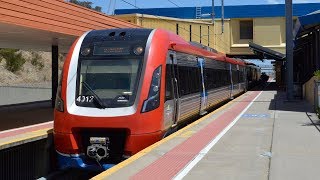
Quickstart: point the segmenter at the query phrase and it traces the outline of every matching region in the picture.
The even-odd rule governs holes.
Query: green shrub
[[[32,55],[31,60],[31,64],[34,66],[38,67],[39,70],[42,70],[44,66],[44,63],[39,60],[41,60],[41,56],[37,53],[35,52],[31,52],[31,57]]]
[[[19,50],[16,49],[0,49],[0,57],[3,58],[9,57],[13,55],[11,54],[13,54]]]
[[[316,76],[316,78],[320,79],[320,70],[318,70],[314,72],[314,76]]]
[[[317,107],[316,110],[316,114],[320,120],[320,107]]]
[[[22,54],[21,53],[17,53],[18,50],[14,49],[0,49],[0,57],[5,59],[6,61],[6,63],[5,68],[10,71],[14,73],[22,69],[23,66],[26,61],[22,56]]]

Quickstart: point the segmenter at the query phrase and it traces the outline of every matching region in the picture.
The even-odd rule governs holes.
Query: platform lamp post
[[[287,100],[293,100],[293,34],[292,30],[293,26],[292,9],[292,0],[287,0],[285,1],[286,21],[286,72],[287,78],[286,76],[287,86]]]

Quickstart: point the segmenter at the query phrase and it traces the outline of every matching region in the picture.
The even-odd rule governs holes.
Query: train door
[[[246,67],[242,67],[243,73],[242,71],[243,75],[243,78],[245,79],[243,79],[245,84],[244,85],[244,91],[247,92],[248,88],[248,80],[247,75],[248,71],[247,73],[247,68]]]
[[[180,100],[179,102],[178,79],[178,75],[176,55],[174,51],[169,51],[166,64],[166,80],[165,85],[166,91],[164,109],[164,118],[165,128],[168,129],[171,127],[175,127],[177,124],[178,119],[179,115],[179,108]]]
[[[200,110],[200,115],[203,115],[207,113],[206,111],[207,105],[207,100],[208,96],[205,88],[204,69],[204,62],[205,62],[203,58],[199,58],[198,56],[198,63],[200,70],[201,82],[200,80],[201,86],[200,90],[201,96],[200,95],[201,99]]]
[[[230,82],[231,83],[230,88],[230,99],[233,99],[233,95],[234,91],[233,93],[234,90],[233,77],[232,64],[229,64],[229,68]]]
[[[242,82],[240,76],[240,72],[241,74],[240,69],[240,68],[238,64],[236,66],[237,70],[236,68],[237,78],[237,84],[238,88],[237,89],[237,93],[239,93],[241,91],[242,85],[241,86]]]

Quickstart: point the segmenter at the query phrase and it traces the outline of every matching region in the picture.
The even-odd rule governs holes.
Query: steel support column
[[[52,107],[54,107],[55,103],[56,95],[58,84],[58,46],[54,45],[52,47]]]
[[[221,0],[221,29],[222,27],[221,31],[223,31],[220,33],[224,33],[224,0]]]
[[[315,52],[315,56],[316,70],[319,70],[320,68],[320,50],[319,52],[320,46],[320,32],[317,30],[315,30],[314,33],[314,39],[315,43],[314,46]]]
[[[293,28],[292,9],[292,0],[287,0],[285,1],[286,5],[285,7],[286,15],[286,72],[287,88],[286,86],[287,92],[287,99],[289,100],[293,100],[293,31],[292,33]]]

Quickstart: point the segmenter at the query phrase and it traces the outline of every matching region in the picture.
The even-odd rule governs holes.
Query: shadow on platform
[[[270,103],[269,110],[285,111],[304,112],[314,112],[313,106],[308,102],[306,100],[300,99],[295,99],[291,101],[288,101],[287,99],[285,90],[282,88],[276,87],[278,86],[274,83],[269,83],[271,84],[262,91],[277,91]]]
[[[20,105],[10,106],[4,106],[0,107],[0,131],[8,130],[10,129],[22,127],[50,121],[54,120],[53,119],[53,109],[51,106],[51,101],[41,101],[43,102],[38,102]]]

